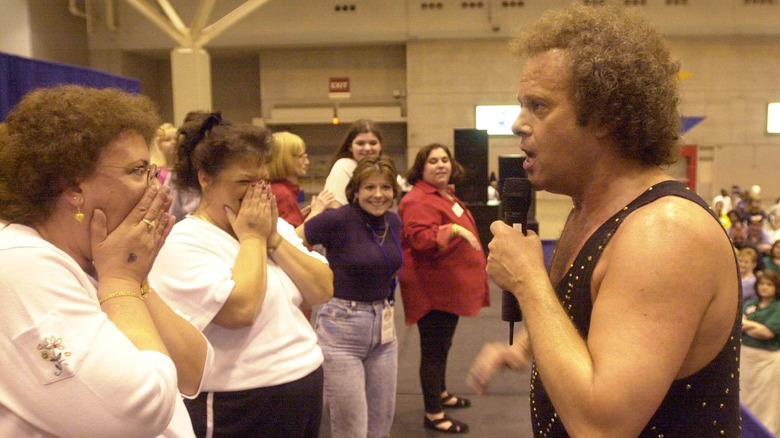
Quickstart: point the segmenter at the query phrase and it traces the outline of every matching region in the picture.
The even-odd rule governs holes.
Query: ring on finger
[[[142,222],[146,224],[147,228],[147,231],[150,232],[156,227],[156,225],[155,221],[151,221],[147,219],[142,219]]]

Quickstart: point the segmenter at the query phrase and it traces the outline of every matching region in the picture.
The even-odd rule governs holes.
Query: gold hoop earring
[[[80,210],[80,206],[77,206],[77,212],[74,216],[76,220],[80,223],[84,221],[85,216]]]

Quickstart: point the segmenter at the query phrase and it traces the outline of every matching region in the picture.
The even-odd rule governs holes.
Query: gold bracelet
[[[140,299],[138,300],[143,300],[142,296],[139,293],[127,291],[119,291],[121,292],[116,292],[108,295],[99,300],[99,304],[101,305],[105,302],[111,299],[119,297],[134,297]]]
[[[146,295],[153,290],[146,279],[145,279],[141,285],[140,291],[140,295],[142,299],[145,299]]]
[[[457,224],[453,224],[451,228],[451,238],[457,237],[458,236],[456,228],[457,226]]]
[[[278,233],[276,234],[278,238],[276,243],[272,244],[267,244],[267,254],[270,255],[277,250],[279,246],[281,246],[283,239]]]

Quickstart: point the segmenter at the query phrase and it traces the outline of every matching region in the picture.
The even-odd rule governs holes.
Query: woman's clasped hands
[[[114,229],[109,232],[107,217],[103,210],[96,208],[93,212],[90,225],[90,235],[93,263],[99,278],[112,277],[134,281],[141,283],[145,280],[160,249],[175,223],[175,218],[168,213],[172,200],[169,188],[157,185],[148,186],[141,198]]]
[[[259,239],[268,241],[277,233],[276,229],[278,214],[276,199],[271,190],[271,186],[264,181],[260,181],[251,184],[243,198],[238,212],[234,212],[229,206],[225,206],[227,217],[237,239],[241,242],[247,239]]]

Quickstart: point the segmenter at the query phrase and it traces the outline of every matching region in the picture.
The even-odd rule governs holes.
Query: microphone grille
[[[530,182],[527,178],[511,177],[507,177],[504,181],[502,189],[502,195],[515,196],[523,197],[528,198],[531,196],[531,187]]]

